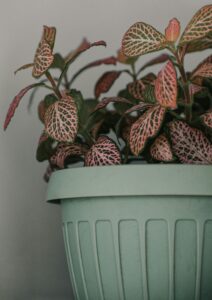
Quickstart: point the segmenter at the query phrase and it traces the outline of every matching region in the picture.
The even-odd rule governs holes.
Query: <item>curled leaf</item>
[[[143,150],[146,143],[148,139],[155,136],[159,130],[163,121],[165,115],[166,109],[163,107],[159,105],[155,105],[150,108],[131,126],[130,137],[130,146],[131,150],[134,155],[138,156],[141,151]]]
[[[211,23],[212,17],[212,5],[210,4],[201,8],[193,17],[185,29],[185,30],[181,37],[179,44],[181,46],[186,43],[203,38],[209,34],[212,30],[212,21]]]
[[[15,111],[19,104],[21,100],[28,91],[33,88],[38,86],[42,86],[44,84],[42,83],[38,83],[36,84],[32,84],[26,87],[19,92],[14,98],[11,104],[10,105],[9,110],[8,110],[4,124],[4,131],[7,128],[15,112]]]
[[[106,42],[104,41],[99,41],[91,43],[84,39],[78,48],[70,53],[65,59],[65,63],[68,64],[69,64],[75,60],[79,55],[92,47],[97,46],[102,46],[106,47]]]
[[[166,39],[170,42],[176,42],[180,34],[180,23],[176,18],[172,18],[174,19],[170,20],[168,26],[165,30],[165,35]]]
[[[85,155],[85,166],[94,166],[113,165],[119,165],[121,162],[121,156],[119,150],[114,142],[109,138],[105,136],[100,136],[97,141],[90,149]]]
[[[105,93],[109,91],[109,90],[112,86],[118,77],[120,76],[121,72],[122,71],[109,71],[105,73],[100,77],[95,86],[95,97],[97,98],[103,93]]]
[[[162,134],[158,136],[152,145],[150,149],[151,156],[156,160],[164,162],[169,162],[173,160],[174,159],[170,144],[165,134]]]
[[[130,104],[132,103],[128,100],[124,98],[120,97],[106,97],[108,98],[103,98],[103,100],[97,104],[93,111],[93,113],[101,109],[105,108],[108,104],[113,103],[126,103]]]
[[[177,107],[177,79],[175,67],[171,61],[169,61],[165,66],[159,73],[157,78],[155,82],[155,95],[157,100],[160,104],[162,106],[174,109]]]
[[[152,107],[153,105],[149,103],[143,102],[138,103],[140,104],[135,105],[129,109],[125,111],[125,115],[132,113],[136,111],[142,112]]]
[[[125,34],[122,41],[122,50],[125,55],[130,57],[135,56],[137,56],[156,51],[163,49],[167,46],[167,42],[165,36],[150,25],[142,22],[137,22],[129,28],[127,32]]]
[[[42,40],[44,40],[48,43],[51,48],[52,49],[53,49],[56,35],[56,28],[54,27],[49,27],[45,25],[43,27],[43,33]]]
[[[51,164],[58,167],[62,169],[64,168],[65,159],[71,156],[80,156],[84,154],[85,152],[85,150],[82,145],[78,144],[72,144],[60,143],[57,147],[55,154],[50,158],[50,160]]]
[[[179,159],[182,163],[195,164],[212,164],[212,145],[203,132],[195,128],[190,127],[188,124],[182,121],[174,121],[169,124],[170,137],[172,144],[172,148],[174,152]]]
[[[75,103],[71,96],[63,96],[63,98],[49,106],[45,114],[45,130],[48,134],[50,136],[57,141],[64,142],[69,142],[73,143],[77,134],[78,128],[78,117],[77,108]]]

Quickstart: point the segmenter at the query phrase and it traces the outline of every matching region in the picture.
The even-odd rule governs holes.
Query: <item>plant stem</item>
[[[49,71],[48,71],[45,73],[47,78],[50,82],[55,93],[59,98],[62,98],[61,94],[58,88],[57,87],[57,86],[54,80]]]
[[[186,120],[189,122],[191,122],[192,118],[192,99],[190,95],[189,87],[189,83],[187,77],[184,67],[184,63],[183,58],[181,61],[177,52],[178,51],[175,51],[173,52],[176,58],[178,64],[178,68],[182,79],[184,93],[185,99],[185,103],[186,105],[185,110]]]
[[[136,70],[135,67],[135,63],[132,63],[131,66],[132,70],[132,74],[134,82],[137,80]]]

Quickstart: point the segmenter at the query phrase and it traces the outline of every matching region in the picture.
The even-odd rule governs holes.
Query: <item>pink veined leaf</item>
[[[195,14],[185,29],[185,30],[181,37],[179,44],[180,46],[186,43],[203,38],[210,33],[211,33],[212,29],[212,21],[211,23],[212,17],[212,6],[211,4],[203,7]]]
[[[34,63],[33,67],[32,74],[35,78],[37,78],[44,74],[49,68],[53,62],[54,58],[51,47],[50,46],[47,42],[47,41],[43,39],[39,44],[39,45],[36,51],[34,59]]]
[[[199,64],[192,73],[191,78],[192,79],[199,76],[200,77],[205,77],[207,78],[212,77],[212,55],[211,55],[208,57]]]
[[[165,36],[167,40],[167,41],[172,42],[176,42],[180,34],[180,21],[179,23],[178,19],[174,18],[171,21],[170,19],[168,26],[165,30]]]
[[[150,153],[152,157],[156,160],[164,162],[169,162],[173,160],[174,158],[171,148],[170,144],[165,134],[162,134],[158,136],[152,145],[150,149]]]
[[[125,118],[125,123],[121,128],[121,135],[122,139],[126,142],[125,143],[129,145],[130,143],[130,132],[132,124],[135,122],[136,118],[137,117],[127,116]]]
[[[51,48],[52,49],[53,49],[56,35],[56,28],[54,27],[49,27],[45,25],[43,27],[43,33],[42,40],[44,40],[48,43]]]
[[[203,87],[192,83],[189,85],[189,91],[191,96],[192,96],[197,93],[203,90]]]
[[[56,141],[73,143],[77,134],[78,130],[78,117],[77,108],[75,103],[71,96],[65,96],[60,100],[55,102],[49,106],[45,114],[45,130],[49,136],[56,140]]]
[[[154,105],[149,103],[143,102],[138,103],[140,104],[135,105],[129,109],[125,111],[125,115],[129,114],[136,111],[142,112],[152,107]]]
[[[50,158],[50,160],[51,164],[58,167],[62,169],[64,168],[64,164],[67,157],[74,156],[80,156],[85,154],[85,149],[83,149],[83,146],[79,144],[72,144],[60,143],[57,147],[55,154]]]
[[[169,61],[165,66],[159,73],[157,78],[155,81],[155,95],[157,100],[160,104],[161,106],[169,108],[174,109],[177,107],[177,79],[175,67],[171,61]]]
[[[159,130],[163,121],[165,115],[166,109],[163,107],[159,105],[154,105],[148,110],[140,117],[138,119],[131,127],[130,136],[130,146],[131,150],[134,155],[138,156],[141,151],[143,150],[148,139],[155,136]]]
[[[43,101],[42,99],[38,105],[38,109],[37,107],[38,111],[38,116],[41,122],[44,123],[44,121],[46,109],[45,105],[44,100]]]
[[[99,41],[92,43],[89,42],[85,39],[84,39],[79,47],[75,50],[70,53],[65,59],[65,63],[68,64],[69,64],[75,60],[79,55],[92,47],[97,46],[102,46],[106,47],[106,42],[104,41]]]
[[[168,59],[169,61],[170,56],[167,54],[163,53],[152,59],[143,65],[139,71],[139,73],[144,70],[148,67],[158,64],[166,62]]]
[[[167,41],[164,35],[155,29],[155,28],[148,24],[141,22],[137,22],[129,28],[127,32],[125,34],[122,41],[122,50],[125,55],[130,57],[135,56],[137,56],[156,51],[163,49],[167,46]]]
[[[129,93],[136,99],[143,100],[143,94],[146,86],[145,85],[142,80],[141,78],[140,80],[138,80],[134,82],[128,84],[127,87]]]
[[[179,159],[182,163],[195,164],[212,164],[212,145],[203,132],[198,129],[190,127],[188,124],[182,121],[172,121],[169,125],[170,136],[172,144],[172,148],[174,152]]]
[[[109,91],[109,90],[112,86],[118,77],[120,76],[121,72],[122,71],[109,71],[105,73],[100,77],[95,86],[95,97],[97,98],[103,93],[105,93]]]
[[[196,40],[184,45],[187,45],[186,50],[185,48],[186,53],[191,53],[199,51],[202,51],[207,49],[211,49],[212,47],[212,31],[211,34],[209,34],[203,38],[198,39],[200,40]]]
[[[209,112],[208,112],[202,115],[201,118],[204,124],[205,125],[210,128],[212,129],[212,111],[211,111]]]
[[[103,98],[103,100],[97,104],[93,111],[93,113],[97,111],[98,110],[105,108],[108,104],[113,103],[126,103],[130,104],[132,103],[128,100],[124,98],[120,97],[106,97],[108,98]]]
[[[37,84],[32,84],[26,87],[19,92],[14,98],[11,104],[10,105],[9,110],[8,110],[4,124],[4,130],[6,130],[15,112],[15,111],[19,104],[21,100],[28,91],[33,88],[37,86],[41,86],[44,84],[42,83],[35,83]]]
[[[105,136],[100,136],[97,141],[90,149],[85,155],[85,166],[94,166],[113,165],[117,165],[121,164],[121,157],[120,152],[115,143],[109,138]]]

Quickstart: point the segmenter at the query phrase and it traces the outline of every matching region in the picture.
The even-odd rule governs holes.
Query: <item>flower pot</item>
[[[71,280],[76,299],[84,300],[123,300],[177,300],[212,299],[212,170],[212,166],[176,165],[161,165],[132,165],[68,169],[56,172],[52,176],[48,186],[48,202],[61,202],[63,228],[65,244]]]

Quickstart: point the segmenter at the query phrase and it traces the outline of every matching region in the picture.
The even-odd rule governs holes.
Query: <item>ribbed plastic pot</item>
[[[62,220],[65,244],[71,280],[76,300],[208,300],[212,300],[212,166],[166,165],[130,165],[124,166],[96,167],[69,169],[55,172],[52,176],[48,186],[47,200],[51,202],[60,202],[62,210]]]

